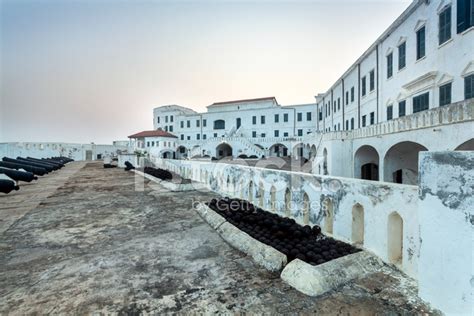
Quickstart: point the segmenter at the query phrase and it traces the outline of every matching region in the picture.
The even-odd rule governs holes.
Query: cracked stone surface
[[[228,245],[192,208],[192,201],[208,201],[215,194],[199,192],[170,192],[146,179],[144,191],[135,191],[135,174],[118,169],[103,169],[101,163],[76,163],[70,164],[56,173],[42,178],[26,190],[14,192],[25,195],[23,199],[10,195],[0,196],[0,209],[2,216],[0,235],[0,314],[75,314],[96,313],[119,314],[191,313],[236,313],[241,312],[294,314],[299,313],[327,315],[382,314],[411,314],[431,311],[416,295],[415,283],[390,267],[384,267],[381,271],[349,283],[321,297],[310,297],[296,291],[281,280],[278,273],[271,273],[255,264],[251,259]],[[17,198],[17,203],[7,202]]]

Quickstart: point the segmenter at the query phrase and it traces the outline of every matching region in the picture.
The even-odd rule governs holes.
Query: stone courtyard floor
[[[335,291],[316,298],[303,295],[282,282],[278,274],[270,273],[254,264],[252,260],[228,245],[192,210],[192,201],[208,201],[215,194],[198,192],[172,193],[145,179],[145,191],[135,191],[134,173],[118,169],[103,169],[101,163],[74,162],[11,195],[0,195],[0,314],[82,314],[95,313],[114,314],[201,313],[260,313],[342,315],[419,314],[429,309],[416,297],[415,283],[388,267],[384,271],[350,283]]]

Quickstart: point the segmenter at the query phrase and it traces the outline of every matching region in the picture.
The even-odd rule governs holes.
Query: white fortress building
[[[375,254],[386,263],[394,265],[418,282],[420,296],[447,314],[473,314],[473,275],[474,193],[474,0],[415,0],[327,91],[316,96],[314,104],[282,106],[272,97],[212,103],[203,114],[178,105],[168,105],[155,108],[153,112],[154,130],[129,136],[131,146],[148,153],[152,163],[204,184],[220,194],[249,200],[264,209],[292,218],[304,225],[320,225],[325,233],[338,239],[356,244]],[[226,157],[252,159],[273,156],[306,162],[311,168],[305,173],[251,167],[213,161]],[[276,208],[275,201],[294,202],[295,208]]]

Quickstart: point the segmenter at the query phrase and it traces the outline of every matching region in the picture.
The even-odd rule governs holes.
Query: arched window
[[[291,216],[291,192],[288,187],[285,192],[285,214],[287,217]]]
[[[304,225],[308,225],[309,224],[310,214],[310,202],[309,197],[307,193],[304,193],[303,198],[303,221]]]
[[[333,232],[333,219],[334,215],[333,210],[333,205],[332,201],[328,198],[323,201],[323,210],[325,211],[324,230],[327,233],[332,234]]]
[[[391,263],[398,264],[402,264],[403,250],[403,220],[397,212],[394,212],[389,215],[387,231],[388,231],[388,258]]]
[[[364,209],[362,205],[358,204],[357,204],[353,206],[352,211],[352,242],[358,244],[363,244],[364,242]]]
[[[271,203],[270,207],[272,211],[276,211],[276,190],[274,186],[272,186],[270,192],[270,197]]]
[[[221,129],[225,129],[225,121],[223,120],[215,120],[214,123],[214,129],[220,130]]]

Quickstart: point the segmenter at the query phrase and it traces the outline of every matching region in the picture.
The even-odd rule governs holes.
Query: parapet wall
[[[386,262],[395,264],[410,276],[416,278],[420,243],[417,213],[418,190],[416,186],[393,184],[346,178],[342,178],[229,164],[184,160],[169,160],[153,158],[153,162],[158,166],[171,170],[185,177],[204,183],[212,190],[227,196],[242,198],[248,200],[262,208],[280,215],[293,218],[302,225],[320,225],[325,232],[340,240],[357,243],[367,250],[371,251]],[[391,236],[390,222],[393,217],[401,219],[403,228],[398,236]],[[389,248],[394,239],[400,238],[400,254],[394,257],[390,255]]]
[[[14,142],[12,143],[0,143],[0,158],[5,156],[13,158],[20,156],[24,157],[29,156],[37,158],[44,158],[58,156],[62,156],[71,158],[77,161],[84,160],[95,160],[103,158],[106,155],[115,155],[120,151],[127,151],[129,146],[111,145],[81,144],[65,143],[41,143],[19,142]]]

